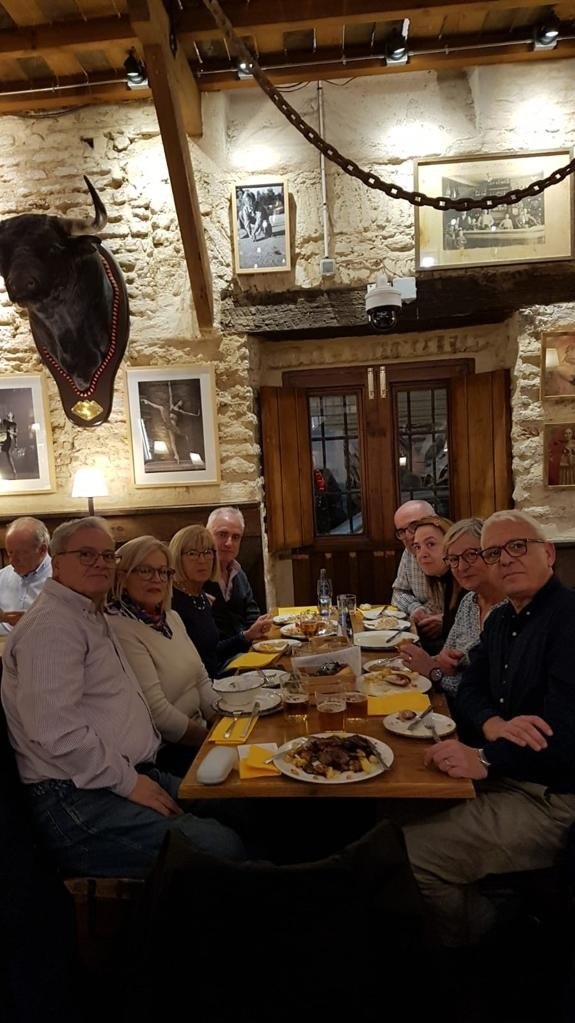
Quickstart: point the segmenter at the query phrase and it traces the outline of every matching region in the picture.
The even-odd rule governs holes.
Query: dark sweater
[[[189,596],[179,589],[173,588],[172,607],[180,615],[189,637],[196,648],[211,678],[216,678],[224,669],[225,664],[234,654],[248,649],[250,644],[239,631],[231,637],[222,637],[214,619],[210,602],[206,594],[202,593],[198,598]]]
[[[479,642],[470,653],[470,663],[464,674],[457,698],[455,712],[463,741],[484,748],[485,755],[495,772],[520,780],[537,782],[560,792],[575,792],[575,591],[565,588],[553,576],[537,593],[529,604],[518,613],[509,602],[494,609],[487,619]],[[490,717],[499,716],[507,720],[520,715],[538,715],[553,728],[553,735],[547,738],[548,748],[538,752],[502,738],[486,744],[481,727]]]
[[[215,597],[212,609],[215,621],[222,636],[230,637],[251,626],[262,613],[256,602],[248,579],[244,571],[240,569],[233,579],[229,600],[225,600],[218,582],[207,582],[204,587],[206,592]]]

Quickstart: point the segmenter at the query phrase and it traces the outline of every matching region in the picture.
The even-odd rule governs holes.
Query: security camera
[[[415,278],[399,278],[390,283],[385,274],[379,274],[376,279],[376,283],[368,286],[366,297],[366,312],[370,326],[377,332],[388,332],[393,330],[397,327],[402,303],[415,300]]]

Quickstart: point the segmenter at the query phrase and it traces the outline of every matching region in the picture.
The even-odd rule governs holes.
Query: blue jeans
[[[52,780],[26,785],[32,811],[41,839],[61,869],[69,875],[88,876],[144,877],[152,867],[167,832],[173,829],[181,831],[197,849],[225,859],[243,859],[248,857],[242,841],[233,830],[213,819],[196,817],[191,812],[175,817],[165,817],[151,809],[114,794],[108,789],[77,789],[71,781]],[[176,800],[180,779],[154,768],[145,773],[159,784]]]

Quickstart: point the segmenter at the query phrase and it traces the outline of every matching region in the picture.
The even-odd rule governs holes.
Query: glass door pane
[[[439,515],[449,516],[450,493],[449,488],[448,425],[448,400],[446,386],[398,389],[395,393],[398,448],[400,503],[413,499],[428,500]]]
[[[349,535],[363,532],[360,449],[357,394],[347,394],[326,394],[309,397],[310,434],[311,438],[313,473],[314,517],[316,535]]]

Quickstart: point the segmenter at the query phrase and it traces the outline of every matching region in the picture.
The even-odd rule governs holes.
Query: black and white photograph
[[[45,387],[43,377],[32,373],[15,376],[0,377],[0,494],[21,494],[53,491],[53,472],[50,430],[46,418]]]
[[[461,212],[422,207],[416,209],[417,267],[422,270],[448,266],[481,265],[569,258],[572,253],[571,203],[572,183],[568,178],[537,195],[524,197],[517,203]],[[417,164],[416,189],[431,196],[452,199],[498,196],[522,189],[569,162],[570,152],[566,151],[503,157],[467,157],[451,161],[421,161]]]
[[[164,369],[148,368],[129,369],[127,372],[135,486],[150,486],[215,482],[219,473],[216,423],[215,418],[215,381],[212,367],[200,366],[189,366]]]
[[[269,181],[260,179],[235,183],[232,193],[232,225],[235,273],[254,273],[286,271],[291,268],[290,251],[289,204],[286,183],[280,179]]]

